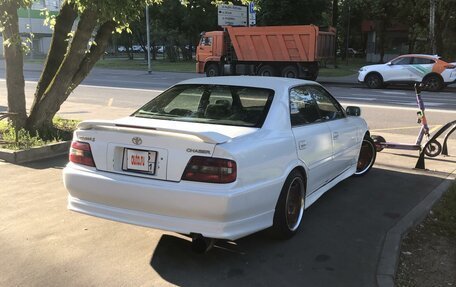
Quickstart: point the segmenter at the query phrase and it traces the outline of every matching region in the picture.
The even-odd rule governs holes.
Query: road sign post
[[[240,6],[222,4],[218,6],[218,26],[248,26],[248,12],[246,6]]]

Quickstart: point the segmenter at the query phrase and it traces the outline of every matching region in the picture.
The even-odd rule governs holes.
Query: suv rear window
[[[237,126],[258,127],[262,126],[271,105],[274,93],[272,90],[259,88],[219,85],[178,85],[164,92],[149,102],[131,116],[148,118],[189,122],[194,122]]]

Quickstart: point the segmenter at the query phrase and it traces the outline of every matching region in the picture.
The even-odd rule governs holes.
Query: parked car
[[[117,48],[118,52],[126,52],[127,50],[125,46],[120,46]]]
[[[122,222],[204,237],[234,240],[269,227],[279,238],[290,238],[300,227],[304,211],[327,191],[341,181],[353,175],[365,175],[375,162],[376,151],[365,121],[360,116],[360,109],[356,107],[343,108],[329,92],[316,82],[287,78],[243,76],[190,79],[176,84],[146,104],[130,116],[112,121],[83,121],[74,134],[68,163],[63,172],[64,185],[69,192],[68,208],[74,211]]]
[[[418,82],[424,82],[429,90],[434,91],[438,91],[442,89],[447,85],[456,82],[456,63],[449,63],[443,60],[438,56],[434,55],[414,54],[400,56],[385,64],[370,65],[362,67],[359,71],[358,81],[366,84],[370,88],[381,88],[386,84],[410,84]]]

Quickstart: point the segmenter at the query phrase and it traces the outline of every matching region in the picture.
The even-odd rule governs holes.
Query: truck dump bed
[[[301,25],[299,26],[275,26],[253,27],[227,27],[227,31],[231,40],[236,56],[239,61],[262,61],[305,62],[311,62],[334,56],[335,29],[331,28],[329,32],[320,32],[318,27],[313,25]]]

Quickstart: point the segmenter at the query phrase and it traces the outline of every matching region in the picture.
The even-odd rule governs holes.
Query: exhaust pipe
[[[214,246],[216,239],[212,238],[208,238],[203,236],[200,234],[193,234],[192,237],[192,249],[195,253],[199,253],[200,254],[205,253],[211,250]]]

